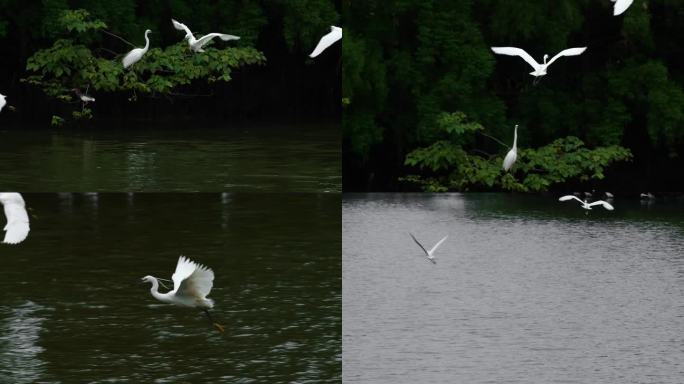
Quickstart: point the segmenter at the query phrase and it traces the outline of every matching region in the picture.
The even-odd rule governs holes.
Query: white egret
[[[514,140],[513,147],[509,151],[505,157],[503,163],[503,167],[504,171],[509,171],[515,162],[517,158],[517,131],[518,125],[515,125],[514,134]]]
[[[149,275],[142,278],[143,283],[148,282],[152,284],[150,291],[153,297],[160,301],[174,305],[201,309],[207,316],[212,324],[219,332],[224,332],[224,327],[213,320],[208,310],[213,308],[214,301],[206,297],[210,292],[213,286],[214,273],[211,269],[196,263],[181,255],[178,260],[175,272],[171,277],[175,287],[171,291],[164,293],[158,292],[159,283],[157,278]]]
[[[641,193],[640,196],[641,199],[646,199],[651,200],[655,199],[655,195],[649,192],[645,193]]]
[[[84,104],[86,104],[90,102],[95,102],[95,98],[92,97],[86,94],[84,94],[77,88],[73,88],[72,90]]]
[[[428,252],[425,248],[411,233],[409,233],[410,235],[416,243],[424,252],[429,261],[430,261],[434,264],[436,264],[434,253],[437,248],[448,238],[448,235],[443,238],[431,248]]]
[[[602,200],[598,200],[590,203],[586,200],[582,200],[573,195],[567,195],[560,198],[559,197],[559,201],[566,201],[574,199],[581,203],[581,207],[586,210],[591,210],[593,206],[601,205],[606,209],[611,211],[615,208],[607,202]]]
[[[572,48],[564,50],[559,53],[547,62],[549,55],[545,54],[543,58],[544,62],[542,64],[538,63],[526,52],[522,49],[513,47],[491,47],[492,51],[497,54],[513,56],[518,56],[525,60],[535,70],[529,74],[538,78],[547,74],[547,68],[557,59],[564,56],[574,56],[582,54],[587,49],[586,47],[576,48]]]
[[[633,0],[610,0],[615,3],[614,6],[614,17],[623,13],[630,7],[633,2]]]
[[[322,37],[319,42],[315,48],[309,56],[311,58],[315,58],[326,49],[333,44],[342,38],[342,28],[335,26],[331,26],[330,32]]]
[[[203,47],[205,45],[214,38],[217,37],[224,41],[237,40],[241,37],[232,35],[219,33],[210,33],[204,36],[199,39],[196,39],[193,34],[188,27],[184,24],[172,19],[172,23],[175,29],[184,31],[186,32],[185,39],[187,39],[191,50],[194,52],[204,52]]]
[[[127,68],[132,65],[138,62],[149,49],[149,39],[148,34],[152,32],[150,29],[147,29],[144,34],[146,42],[144,48],[136,48],[132,50],[124,57],[122,61],[124,68]]]
[[[0,202],[4,207],[4,211],[7,221],[4,231],[6,232],[3,243],[8,244],[18,244],[25,240],[30,230],[29,223],[29,218],[25,207],[25,203],[21,195],[21,194],[13,192],[0,193]]]
[[[6,96],[1,94],[0,95],[0,111],[2,111],[2,110],[6,104]]]

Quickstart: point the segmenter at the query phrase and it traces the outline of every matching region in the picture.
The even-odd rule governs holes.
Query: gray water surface
[[[18,246],[0,245],[0,383],[290,383],[315,383],[340,382],[341,373],[341,292],[340,195],[324,194],[140,194],[23,194],[31,216],[31,231],[26,241]],[[215,302],[213,317],[227,329],[223,334],[218,333],[199,310],[171,306],[155,300],[140,279],[147,274],[169,279],[181,254],[212,268],[216,275],[210,296]]]
[[[556,197],[520,196],[502,194],[392,195],[345,195],[343,202],[343,382],[348,383],[681,383],[684,377],[684,203],[659,201],[643,205],[636,201],[615,199],[616,211],[594,210],[587,216],[577,203],[559,203]],[[437,265],[430,264],[409,236],[410,231],[429,248],[446,234],[450,236],[437,252]]]

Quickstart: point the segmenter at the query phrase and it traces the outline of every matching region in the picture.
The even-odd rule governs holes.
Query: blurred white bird
[[[342,38],[342,28],[334,26],[331,26],[331,31],[327,34],[322,37],[317,45],[313,51],[309,56],[311,58],[315,58],[326,49],[333,44]]]
[[[593,206],[601,205],[608,210],[614,210],[613,206],[607,202],[602,200],[598,200],[588,204],[588,201],[583,201],[575,196],[573,195],[567,195],[560,198],[559,197],[559,201],[566,201],[574,199],[581,203],[581,207],[586,210],[591,210]]]
[[[219,37],[222,41],[238,40],[241,38],[233,35],[218,33],[210,33],[204,36],[199,39],[196,39],[193,34],[188,27],[184,24],[172,19],[172,23],[175,29],[180,30],[186,32],[185,39],[187,39],[191,50],[194,52],[204,52],[203,47],[205,45],[215,37]]]
[[[640,196],[641,199],[646,199],[651,200],[655,199],[655,195],[649,192],[645,193],[641,193]]]
[[[615,3],[614,6],[614,16],[620,15],[624,12],[630,7],[633,2],[633,0],[610,0]]]
[[[549,55],[545,54],[543,58],[544,60],[543,64],[538,63],[526,52],[520,48],[510,47],[491,47],[492,51],[497,54],[513,56],[518,56],[525,60],[535,70],[529,74],[538,78],[547,74],[547,68],[557,59],[564,56],[574,56],[582,54],[587,49],[586,47],[576,48],[572,48],[564,50],[559,53],[547,62]]]
[[[90,102],[95,102],[95,98],[92,97],[86,94],[84,94],[77,88],[73,88],[72,90],[84,104],[86,104]]]
[[[3,243],[8,244],[18,244],[25,240],[30,230],[29,223],[29,218],[25,207],[25,203],[21,195],[21,194],[13,192],[4,192],[0,194],[0,202],[4,207],[4,211],[7,221],[4,231],[6,232]]]
[[[146,43],[144,48],[136,48],[132,50],[124,57],[122,61],[124,68],[128,68],[130,66],[138,62],[149,49],[149,39],[148,34],[152,32],[149,28],[145,32],[145,37]]]
[[[612,193],[606,191],[604,194],[607,199],[611,199],[615,197],[614,196]]]
[[[504,171],[509,171],[515,162],[517,158],[517,131],[518,125],[515,125],[514,134],[514,140],[513,147],[509,151],[505,157],[503,163],[503,167]]]
[[[152,284],[150,291],[153,297],[160,301],[171,304],[181,306],[201,309],[207,316],[210,321],[219,332],[224,332],[224,327],[213,320],[208,310],[213,308],[214,302],[206,297],[210,292],[213,286],[214,274],[211,269],[196,263],[181,255],[178,260],[177,266],[172,278],[174,285],[173,290],[165,293],[158,292],[159,283],[157,278],[149,275],[142,278],[143,283],[148,282]]]
[[[410,235],[419,247],[425,252],[426,256],[431,263],[436,264],[434,253],[437,248],[448,238],[448,235],[443,238],[428,251],[425,248],[411,233],[409,233]]]
[[[0,95],[0,110],[1,112],[3,108],[6,104],[6,96],[1,94]]]

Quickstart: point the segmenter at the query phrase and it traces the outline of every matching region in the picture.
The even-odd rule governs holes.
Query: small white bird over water
[[[549,55],[545,54],[543,58],[544,62],[542,64],[538,63],[526,52],[522,49],[513,47],[491,47],[492,51],[497,54],[513,56],[518,56],[525,60],[534,70],[534,71],[529,74],[538,78],[547,74],[547,68],[557,59],[564,56],[574,56],[582,54],[587,49],[586,47],[576,48],[572,48],[564,50],[559,53],[547,62]]]
[[[13,192],[4,192],[0,194],[0,202],[4,207],[4,211],[7,221],[4,231],[6,232],[3,243],[8,244],[18,244],[25,240],[30,230],[29,223],[29,218],[25,207],[25,203],[21,195],[21,194]]]
[[[150,41],[148,35],[152,32],[149,28],[145,32],[145,37],[146,43],[143,48],[136,48],[132,50],[124,57],[122,61],[124,68],[127,68],[132,65],[138,62],[148,50]]]
[[[425,249],[421,243],[410,233],[409,232],[410,235],[416,243],[424,252],[429,261],[430,261],[434,264],[436,264],[434,253],[439,246],[448,238],[448,235],[443,238],[430,249],[429,251]]]
[[[213,320],[208,310],[213,308],[214,301],[206,297],[210,292],[213,286],[214,274],[211,269],[196,263],[181,255],[178,260],[177,266],[172,278],[174,285],[173,290],[165,293],[158,292],[159,283],[157,278],[149,275],[142,278],[143,283],[148,282],[152,284],[150,291],[153,297],[160,301],[174,305],[201,309],[207,316],[212,324],[219,332],[224,332],[224,327]]]
[[[602,200],[598,200],[590,203],[586,200],[584,201],[580,199],[573,195],[567,195],[560,198],[559,197],[559,201],[566,201],[574,199],[581,203],[581,207],[586,210],[591,210],[593,206],[601,205],[606,209],[611,211],[615,208],[607,202]]]
[[[199,39],[196,39],[193,34],[188,27],[184,24],[172,19],[172,23],[175,29],[180,30],[186,32],[185,39],[187,39],[191,50],[194,52],[204,52],[203,47],[205,45],[214,38],[217,37],[224,41],[237,40],[241,37],[232,35],[219,33],[210,33],[204,36]]]
[[[503,167],[504,171],[509,171],[515,162],[517,158],[517,131],[518,125],[515,125],[514,134],[514,140],[513,147],[509,151],[505,157],[503,163]]]
[[[2,110],[6,104],[6,96],[2,94],[0,94],[0,111],[2,111]]]
[[[333,44],[342,38],[342,28],[335,26],[331,26],[331,31],[327,34],[322,37],[319,42],[315,48],[309,56],[311,58],[315,58],[326,49]]]
[[[610,0],[615,3],[614,6],[614,17],[623,13],[630,7],[633,2],[633,0]]]

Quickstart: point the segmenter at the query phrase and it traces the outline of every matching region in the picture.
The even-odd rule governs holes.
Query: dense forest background
[[[343,173],[345,191],[414,190],[506,190],[529,191],[562,190],[608,190],[622,195],[648,191],[657,192],[684,191],[683,162],[684,146],[684,0],[638,0],[622,15],[613,17],[613,3],[608,0],[465,0],[451,1],[429,0],[343,0],[344,43],[343,48]],[[490,46],[513,46],[523,48],[540,62],[545,52],[551,56],[566,48],[588,46],[587,52],[580,56],[559,59],[535,86],[529,65],[519,58],[492,54]],[[519,123],[518,162],[510,174],[501,171],[501,161],[513,142],[513,126]]]
[[[0,93],[8,95],[8,106],[0,117],[3,127],[50,126],[51,117],[80,113],[81,105],[68,97],[69,81],[79,82],[73,86],[87,91],[97,99],[87,112],[92,111],[91,125],[131,119],[165,121],[192,119],[220,120],[302,121],[339,120],[341,113],[340,99],[341,53],[340,43],[330,47],[330,51],[313,60],[307,57],[322,35],[328,33],[331,25],[339,23],[340,3],[334,0],[257,0],[253,1],[235,0],[194,1],[190,0],[48,0],[36,1],[0,0]],[[209,47],[207,55],[231,62],[215,70],[234,69],[223,81],[207,81],[213,74],[201,74],[190,80],[165,82],[164,71],[158,71],[156,78],[144,60],[157,58],[170,68],[183,64],[181,59],[192,57],[181,32],[172,28],[171,17],[189,26],[197,37],[210,32],[220,32],[241,36],[239,41],[223,42],[217,39]],[[133,48],[110,34],[119,36],[139,47],[145,46],[144,31],[152,29],[150,51],[142,61],[132,67],[148,83],[129,81],[120,65],[122,56]],[[89,59],[96,56],[99,67],[89,73],[77,74],[78,54]],[[182,56],[174,62],[161,54],[153,54],[151,49],[175,46]],[[27,71],[27,63],[37,51],[53,49],[34,62],[36,71]],[[41,72],[50,74],[50,81],[36,80],[32,83],[22,79]],[[87,10],[86,18],[74,20],[74,14],[64,16],[66,10]],[[235,64],[232,60],[241,54],[257,64]],[[83,81],[97,75],[104,81]],[[61,90],[54,89],[55,79],[61,81]],[[61,39],[60,49],[50,48]],[[101,65],[106,61],[112,62],[110,66]],[[62,74],[69,67],[69,76]],[[82,45],[89,50],[78,50]]]

